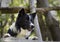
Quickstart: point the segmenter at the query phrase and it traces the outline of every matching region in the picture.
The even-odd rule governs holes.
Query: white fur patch
[[[31,22],[30,25],[33,26],[35,25]]]
[[[31,33],[32,32],[27,30],[25,38],[26,37],[28,37]]]
[[[15,21],[10,27],[11,30],[16,33],[20,33],[19,32],[16,28],[15,25]]]
[[[36,36],[32,36],[27,39],[29,39],[33,40],[32,39],[38,40],[38,37]]]
[[[31,16],[29,14],[29,19],[31,19]]]

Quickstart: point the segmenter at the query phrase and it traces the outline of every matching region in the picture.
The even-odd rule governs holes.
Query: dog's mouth
[[[32,29],[28,29],[28,31],[32,31]]]
[[[34,26],[24,26],[21,28],[26,29],[29,31],[32,31],[34,28]]]
[[[30,26],[32,27],[28,28],[29,31],[32,31],[34,28],[34,26]]]
[[[30,28],[26,30],[31,31],[35,29],[33,28]]]
[[[22,28],[29,31],[32,31],[34,29],[28,28]]]

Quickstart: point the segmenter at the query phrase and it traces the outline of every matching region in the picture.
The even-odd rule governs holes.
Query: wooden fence
[[[1,13],[17,13],[21,8],[22,10],[22,7],[1,7],[0,8]],[[56,6],[58,7],[54,7],[42,8],[36,8],[36,11],[39,12],[45,12],[53,10],[60,10],[60,7]],[[24,8],[26,12],[30,12],[29,8],[25,7],[23,7]]]

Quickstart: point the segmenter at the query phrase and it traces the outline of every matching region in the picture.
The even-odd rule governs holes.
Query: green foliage
[[[59,4],[60,3],[56,0],[49,0],[50,6],[58,6]]]
[[[60,17],[60,11],[56,11],[58,12],[58,16]]]
[[[57,15],[60,22],[60,11],[57,11],[58,14]]]
[[[59,6],[60,4],[58,0],[49,0],[50,6],[52,7]],[[59,21],[60,21],[59,17],[60,19],[60,11],[56,11],[57,13],[57,17]]]
[[[12,0],[11,4],[10,2],[10,7],[16,7],[21,6],[19,7],[24,6],[29,6],[28,0]]]
[[[12,0],[11,4],[10,2],[10,6],[19,6],[20,3],[19,2],[21,1],[17,0],[19,1],[15,0]]]

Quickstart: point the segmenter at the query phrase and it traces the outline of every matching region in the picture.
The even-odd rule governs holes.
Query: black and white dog
[[[32,31],[33,31],[34,27],[34,20],[36,13],[29,14],[29,15],[25,13],[24,9],[22,8],[19,12],[17,17],[16,22],[11,25],[7,33],[7,35],[6,33],[4,37],[10,37],[8,36],[16,37],[18,33],[19,34],[21,32],[21,28],[25,29],[23,30],[27,29],[28,31],[26,38],[28,38]]]

